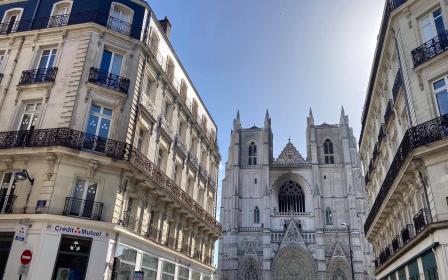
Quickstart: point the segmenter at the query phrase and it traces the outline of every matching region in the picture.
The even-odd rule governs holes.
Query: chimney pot
[[[167,37],[170,38],[171,26],[171,24],[168,18],[165,15],[164,19],[160,20],[159,21],[159,22],[163,29]]]

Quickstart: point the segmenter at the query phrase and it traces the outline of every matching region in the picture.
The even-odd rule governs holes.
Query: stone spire
[[[234,120],[233,127],[234,130],[237,130],[241,128],[240,118],[240,114],[238,109],[236,117]]]
[[[307,120],[309,126],[312,125],[314,125],[314,119],[311,107],[310,106],[309,113]]]
[[[271,119],[267,108],[265,115],[264,126],[266,128],[270,127],[271,123]]]
[[[343,106],[341,106],[340,124],[342,126],[348,126],[348,118],[345,114],[345,111]]]

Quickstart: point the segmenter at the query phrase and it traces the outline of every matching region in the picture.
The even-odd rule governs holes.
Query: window
[[[257,205],[254,210],[254,222],[255,224],[259,224],[260,222],[260,211]]]
[[[255,269],[254,265],[250,265],[247,269],[244,274],[244,280],[258,280],[259,278],[256,268]]]
[[[131,31],[132,18],[133,14],[132,10],[125,6],[121,4],[116,3],[112,3],[108,24],[108,27],[118,32],[129,35]]]
[[[161,149],[159,149],[157,160],[157,165],[160,169],[161,167],[161,166],[163,163],[164,155],[164,151]]]
[[[176,164],[174,168],[175,176],[175,183],[179,186],[181,185],[182,175],[182,169],[181,164]]]
[[[144,254],[143,255],[141,269],[144,273],[144,279],[147,280],[156,280],[157,275],[158,263],[158,258],[152,257],[148,255]]]
[[[5,59],[5,51],[0,51],[0,73],[3,73],[4,69]]]
[[[43,49],[42,52],[38,67],[39,69],[43,69],[52,68],[54,65],[55,60],[57,51],[57,49]]]
[[[203,188],[201,186],[199,192],[198,197],[199,195],[198,199],[198,203],[201,207],[205,208],[204,201],[204,196],[205,192]]]
[[[174,77],[174,70],[175,68],[174,63],[170,57],[167,58],[166,69],[166,73],[169,81],[172,82]]]
[[[439,8],[420,19],[420,24],[421,34],[423,42],[426,42],[439,35],[445,32],[445,28],[441,10],[441,8]]]
[[[68,24],[69,16],[71,8],[71,1],[64,1],[54,4],[52,13],[48,23],[48,27],[64,26]]]
[[[69,279],[73,274],[78,279],[85,279],[86,273],[87,272],[89,259],[92,242],[92,238],[87,238],[70,235],[62,235],[61,238],[52,279],[54,280],[65,279]],[[117,279],[128,279],[126,278],[119,278]]]
[[[164,119],[170,124],[171,124],[172,118],[172,109],[173,105],[167,100],[165,100],[164,111]]]
[[[189,280],[189,269],[185,267],[179,266],[178,269],[178,279],[181,280]]]
[[[329,225],[333,225],[332,214],[332,212],[330,208],[328,207],[326,210],[326,224]]]
[[[203,115],[202,116],[201,123],[202,129],[206,131],[207,129],[207,118],[205,114]]]
[[[418,280],[420,275],[419,270],[418,263],[417,259],[414,259],[413,261],[409,263],[408,267],[409,275],[409,279],[412,280]]]
[[[325,164],[334,164],[334,157],[333,144],[328,138],[324,143],[324,156]]]
[[[155,29],[153,28],[152,27],[151,32],[149,44],[149,47],[152,52],[156,54],[158,52],[159,44],[160,40],[158,35]]]
[[[187,193],[191,196],[189,197],[193,197],[194,193],[194,178],[190,177],[188,180],[187,189]]]
[[[144,132],[141,128],[139,131],[139,133],[137,141],[137,151],[140,152],[141,152],[142,147],[144,139]]]
[[[181,80],[180,93],[181,98],[184,102],[186,100],[187,96],[188,87],[184,79]]]
[[[12,172],[6,172],[2,174],[0,174],[0,213],[11,213],[13,209],[13,205],[15,198],[14,192],[15,192],[14,176],[14,172],[10,171]]]
[[[436,96],[439,112],[441,116],[447,114],[448,114],[448,89],[447,85],[448,81],[448,78],[443,78],[433,83],[433,90]]]
[[[281,187],[279,193],[279,210],[281,213],[296,212],[305,212],[305,199],[303,191],[300,185],[293,181],[286,181]]]
[[[117,274],[117,279],[122,280],[132,279],[135,268],[136,263],[137,251],[128,247],[119,244],[117,248],[116,256],[120,259],[120,263],[119,270]]]
[[[123,56],[121,55],[105,49],[103,53],[103,54],[100,66],[100,70],[111,73],[111,74],[120,75],[123,61]]]
[[[196,272],[192,272],[192,280],[200,280],[200,273]]]
[[[98,136],[104,138],[108,138],[111,124],[112,120],[112,109],[93,104],[90,111],[90,114],[86,130],[86,133],[91,135]]]
[[[162,280],[174,280],[175,274],[175,264],[168,262],[164,261],[163,264],[162,276]]]
[[[31,102],[29,103],[25,103],[24,106],[24,112],[22,115],[21,120],[19,126],[19,130],[28,130],[33,129],[36,127],[40,114],[41,107],[42,103],[40,102]]]
[[[255,143],[256,142],[251,142],[249,146],[248,155],[248,165],[257,165],[257,147]]]
[[[434,254],[432,250],[430,250],[422,256],[423,271],[425,276],[425,280],[437,280],[439,279],[438,274],[438,270],[436,260]]]
[[[69,214],[72,216],[78,216],[87,218],[98,217],[99,209],[96,209],[95,204],[98,184],[95,182],[80,178],[77,178],[73,190],[71,198],[69,201]]]
[[[22,13],[22,9],[15,9],[7,11],[6,11],[4,16],[3,19],[0,30],[0,34],[7,34],[12,33],[17,31],[20,21]]]

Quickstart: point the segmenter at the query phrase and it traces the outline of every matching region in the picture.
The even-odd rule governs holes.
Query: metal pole
[[[356,279],[355,278],[354,275],[353,258],[352,254],[351,237],[351,227],[349,226],[347,227],[348,231],[349,242],[350,254],[350,261],[352,276],[352,280]]]

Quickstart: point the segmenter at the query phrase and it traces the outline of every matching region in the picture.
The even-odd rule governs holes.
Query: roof
[[[279,156],[275,161],[275,163],[282,164],[287,164],[304,163],[305,161],[301,154],[298,151],[293,144],[289,140],[282,152],[281,152]]]

